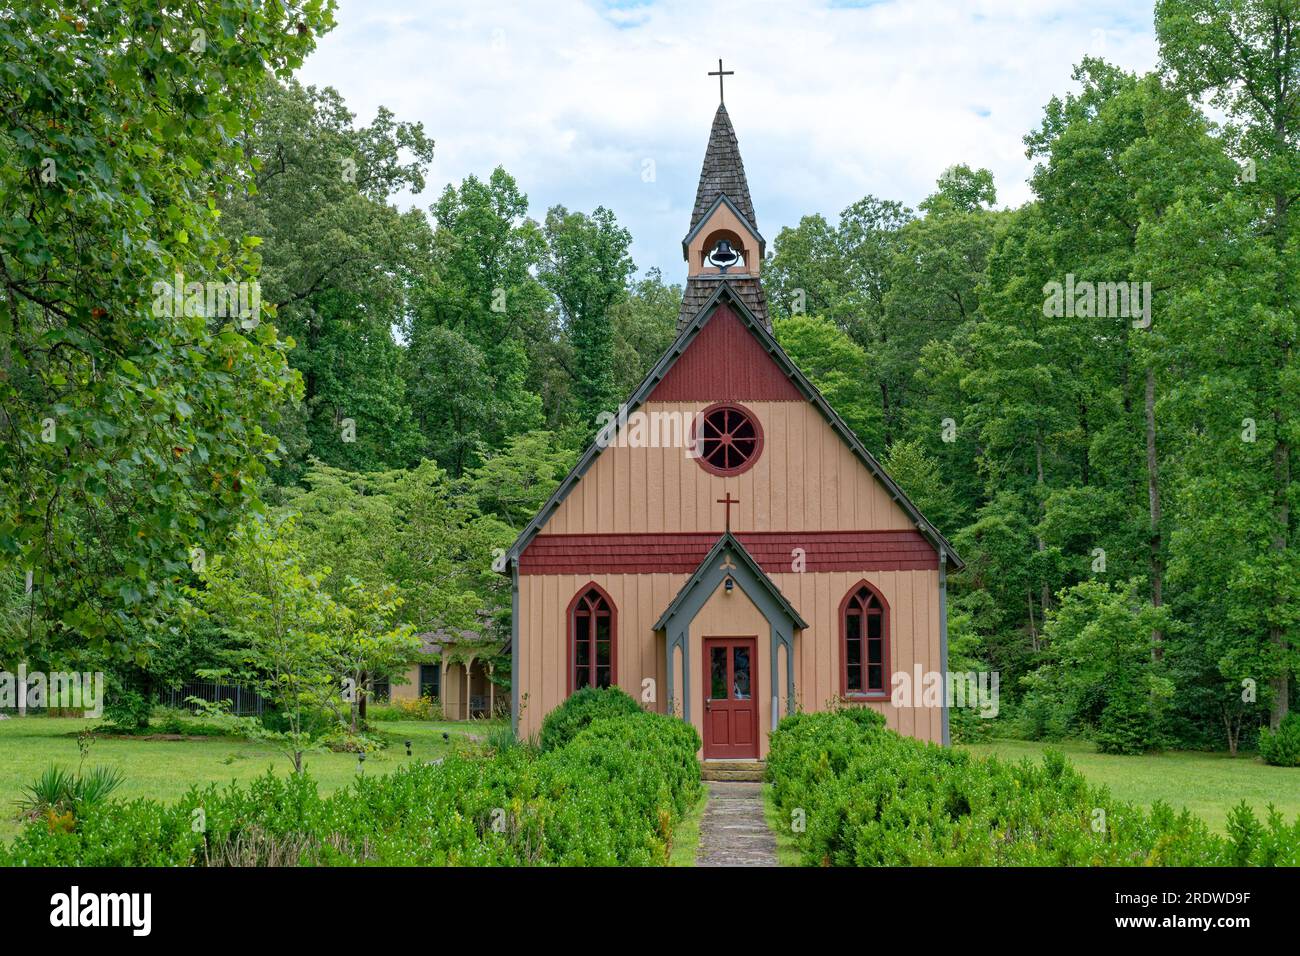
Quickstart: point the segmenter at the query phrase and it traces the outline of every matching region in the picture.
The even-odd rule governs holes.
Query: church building
[[[906,673],[910,682],[947,672],[946,574],[963,566],[946,539],[917,509],[775,340],[760,276],[765,250],[731,120],[721,104],[713,120],[689,226],[681,245],[688,273],[675,340],[507,552],[506,567],[513,580],[512,709],[519,736],[536,735],[546,714],[581,687],[618,685],[649,709],[677,715],[700,730],[703,760],[757,760],[766,756],[769,733],[788,713],[865,705],[883,713],[892,729],[921,739],[948,743],[948,713],[942,689],[922,706],[918,688],[898,707],[891,701],[892,675]]]

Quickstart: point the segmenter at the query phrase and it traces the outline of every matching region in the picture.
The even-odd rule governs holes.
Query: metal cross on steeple
[[[734,71],[723,71],[723,60],[720,57],[717,71],[711,71],[706,75],[714,76],[718,76],[719,80],[719,85],[720,103],[724,102],[723,87],[724,77],[727,75],[734,75]]]

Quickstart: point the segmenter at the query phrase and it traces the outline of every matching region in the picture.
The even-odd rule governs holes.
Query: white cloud
[[[1070,70],[1084,55],[1100,55],[1129,70],[1149,70],[1157,59],[1149,8],[1135,12],[1131,0],[888,0],[881,2],[641,2],[446,3],[411,0],[340,0],[339,27],[324,38],[301,72],[303,82],[335,86],[363,120],[383,103],[404,120],[422,120],[438,147],[425,194],[403,199],[427,207],[446,184],[502,165],[518,179],[537,219],[554,203],[585,210],[606,204],[633,233],[637,267],[661,266],[669,280],[681,279],[680,251],[717,95],[717,79],[706,76],[721,56],[736,75],[727,78],[727,106],[737,131],[761,230],[769,240],[804,214],[820,212],[831,218],[866,192],[916,205],[943,169],[958,161],[993,170],[1002,205],[1025,201],[1030,167],[1020,139],[1038,122],[1047,99],[1071,90]],[[641,179],[644,160],[655,161],[656,182]]]

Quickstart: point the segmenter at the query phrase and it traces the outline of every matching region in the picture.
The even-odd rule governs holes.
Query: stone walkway
[[[696,860],[697,866],[777,866],[776,842],[765,821],[761,783],[729,782],[711,782],[707,783],[709,795],[707,807],[700,826],[700,839]]]

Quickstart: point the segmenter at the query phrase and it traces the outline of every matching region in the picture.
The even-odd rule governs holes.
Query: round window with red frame
[[[736,475],[748,470],[757,461],[763,446],[763,433],[757,417],[750,410],[733,403],[717,403],[706,408],[697,417],[694,428],[696,458],[701,467],[716,475]]]

